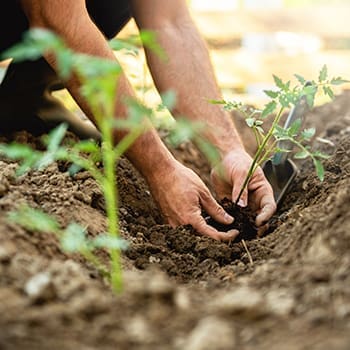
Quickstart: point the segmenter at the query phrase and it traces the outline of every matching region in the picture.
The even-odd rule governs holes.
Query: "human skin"
[[[208,99],[221,99],[220,94],[206,48],[189,14],[185,0],[130,0],[136,22],[140,29],[148,29],[154,31],[160,44],[167,54],[168,60],[162,61],[153,53],[146,49],[147,61],[157,88],[160,92],[172,89],[177,92],[177,104],[173,115],[182,115],[193,121],[199,121],[206,126],[203,136],[218,149],[220,157],[218,164],[212,171],[212,179],[215,190],[219,198],[226,196],[235,201],[252,160],[245,150],[230,116],[218,106],[207,103]],[[177,161],[163,144],[155,130],[151,126],[135,141],[126,154],[128,158],[145,178],[148,183],[152,194],[169,224],[175,226],[189,224],[198,232],[218,240],[232,240],[238,235],[239,231],[220,232],[207,224],[201,215],[201,207],[218,222],[230,224],[233,220],[215,200],[209,190],[195,173]],[[36,0],[22,0],[21,2],[31,27],[42,27],[53,31],[62,37],[68,46],[74,51],[112,60],[116,60],[103,35],[91,20],[87,12],[84,0],[62,0],[58,1]],[[261,226],[270,218],[276,209],[272,190],[260,167],[254,174],[241,199],[242,206],[249,204],[257,213],[256,225]],[[115,117],[127,117],[126,107],[121,101],[126,97],[135,97],[134,91],[123,73],[118,78],[118,85],[115,103]],[[80,82],[72,77],[66,84],[68,90],[89,118],[94,122],[94,117],[85,101],[79,92]],[[115,132],[116,143],[126,134],[120,130]],[[46,58],[55,70],[55,58],[49,55]]]

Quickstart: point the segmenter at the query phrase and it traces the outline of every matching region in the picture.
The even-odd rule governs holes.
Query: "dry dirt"
[[[319,134],[328,137],[335,145],[319,144],[334,155],[325,164],[326,172],[324,184],[319,182],[309,162],[302,164],[300,173],[283,205],[274,218],[270,233],[262,238],[248,241],[247,245],[253,260],[252,265],[241,242],[229,245],[196,235],[187,227],[173,229],[164,224],[144,182],[126,160],[121,161],[118,171],[121,200],[120,212],[123,235],[130,243],[130,249],[123,255],[125,289],[122,294],[115,297],[93,268],[77,255],[71,256],[63,253],[54,235],[26,231],[6,218],[7,213],[23,202],[52,214],[64,225],[74,220],[86,226],[90,235],[95,235],[104,230],[105,224],[104,204],[100,190],[87,172],[80,172],[72,179],[67,173],[65,164],[54,164],[44,171],[31,173],[19,178],[13,176],[16,164],[0,160],[0,350],[23,349],[109,349],[232,350],[329,349],[346,350],[350,348],[350,125],[350,90],[329,104],[317,108],[308,115],[308,123],[318,126]],[[176,155],[208,180],[208,167],[193,146],[187,144],[174,151]],[[13,135],[14,139],[41,147],[38,139],[23,132]],[[32,285],[41,286],[35,292]]]

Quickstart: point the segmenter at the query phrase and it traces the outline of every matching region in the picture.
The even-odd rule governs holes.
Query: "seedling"
[[[150,125],[146,120],[152,117],[153,111],[135,100],[126,101],[128,109],[128,119],[114,119],[114,108],[118,77],[121,72],[121,67],[115,62],[72,52],[59,37],[48,31],[40,29],[33,29],[26,34],[23,42],[10,49],[5,55],[16,60],[36,59],[47,53],[55,57],[59,75],[62,80],[67,80],[73,73],[81,82],[81,93],[89,104],[101,134],[101,148],[93,141],[81,141],[69,147],[60,145],[68,127],[62,123],[43,140],[47,147],[47,151],[37,151],[28,146],[19,144],[0,145],[0,154],[22,163],[17,171],[17,175],[22,175],[31,169],[40,171],[56,160],[64,160],[72,163],[69,171],[72,176],[81,169],[87,169],[98,183],[104,195],[107,218],[107,231],[92,239],[87,236],[86,228],[73,222],[65,229],[60,228],[56,220],[41,211],[26,207],[22,207],[17,212],[9,214],[11,218],[29,229],[54,233],[59,237],[64,249],[70,252],[79,252],[89,261],[95,265],[101,274],[109,278],[115,291],[120,291],[122,284],[120,257],[120,250],[126,248],[126,242],[120,238],[120,233],[118,213],[118,193],[116,183],[116,165],[121,157],[130,146]],[[155,51],[161,53],[161,49],[156,43],[152,34],[148,32],[140,35],[144,45],[148,45]],[[107,248],[111,260],[109,265],[104,264],[95,253],[96,248]],[[129,44],[120,41],[114,41],[111,45],[115,48],[133,50],[138,43],[135,39]],[[114,146],[113,133],[116,128],[127,130],[126,136],[118,144]],[[97,162],[103,163],[103,170],[98,169]],[[166,103],[167,97],[163,97]]]
[[[213,103],[223,105],[223,108],[228,111],[237,110],[244,116],[246,123],[253,131],[256,141],[258,147],[239,194],[235,202],[237,204],[243,192],[248,185],[256,169],[275,154],[290,152],[290,149],[285,149],[277,146],[284,142],[290,142],[300,150],[293,157],[299,159],[311,158],[315,167],[318,178],[322,181],[324,180],[324,168],[322,164],[322,160],[326,159],[330,156],[312,148],[309,144],[316,132],[314,127],[303,129],[301,119],[298,119],[287,128],[280,127],[280,122],[283,115],[286,110],[295,106],[302,97],[306,98],[307,103],[310,108],[313,107],[316,94],[320,89],[327,96],[334,98],[333,86],[349,82],[341,77],[329,78],[327,66],[323,66],[320,72],[317,80],[308,81],[303,77],[299,75],[295,75],[297,82],[296,86],[291,87],[291,81],[286,82],[274,75],[274,81],[276,86],[276,90],[265,90],[264,92],[271,99],[262,110],[244,106],[241,102],[225,101],[210,101]],[[274,115],[271,126],[266,132],[263,127],[266,117]]]

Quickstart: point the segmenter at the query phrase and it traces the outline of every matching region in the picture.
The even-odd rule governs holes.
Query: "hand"
[[[172,169],[164,169],[164,173],[155,175],[152,180],[148,180],[153,197],[158,204],[164,216],[168,222],[173,227],[190,224],[198,232],[218,240],[232,240],[240,233],[236,230],[231,230],[227,232],[220,232],[206,223],[204,219],[201,215],[201,207],[213,218],[217,221],[223,224],[229,224],[233,222],[233,218],[225,212],[225,211],[215,200],[208,189],[199,177],[191,170],[174,160]]]
[[[238,150],[230,151],[223,159],[221,163],[212,170],[211,175],[211,179],[218,199],[228,198],[235,202],[237,199],[253,159],[242,149]],[[238,203],[242,207],[249,205],[253,211],[257,213],[256,224],[259,228],[269,220],[276,210],[276,205],[271,186],[265,177],[260,166],[254,173],[246,188],[243,192]]]

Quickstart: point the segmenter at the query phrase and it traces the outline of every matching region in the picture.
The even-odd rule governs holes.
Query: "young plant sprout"
[[[16,172],[20,176],[30,170],[41,170],[57,160],[64,160],[72,163],[69,172],[72,176],[81,169],[87,169],[97,182],[103,192],[107,217],[107,231],[92,239],[87,236],[86,228],[73,222],[65,229],[60,228],[56,220],[41,211],[27,207],[22,207],[16,212],[10,214],[11,218],[28,229],[55,233],[59,238],[64,249],[69,252],[79,252],[89,261],[94,264],[101,274],[109,278],[114,291],[119,291],[122,286],[122,275],[120,259],[120,250],[127,247],[126,242],[120,238],[120,233],[118,213],[118,193],[116,183],[116,166],[120,158],[131,145],[149,126],[148,119],[152,117],[153,110],[146,107],[135,100],[126,102],[128,110],[128,119],[116,120],[113,116],[118,77],[121,72],[121,68],[116,61],[110,61],[73,52],[65,46],[62,40],[51,32],[40,29],[34,29],[27,33],[23,42],[10,49],[6,54],[18,61],[28,59],[36,59],[47,53],[55,57],[59,75],[62,80],[67,80],[73,73],[80,81],[82,87],[80,91],[88,103],[101,133],[101,147],[94,141],[81,141],[69,147],[61,145],[68,126],[64,124],[59,126],[43,139],[47,149],[46,151],[37,151],[28,146],[14,143],[8,145],[4,144],[0,145],[0,154],[22,163]],[[151,33],[140,34],[144,45],[148,45],[157,52],[162,52]],[[111,45],[114,49],[135,50],[138,43],[134,38],[130,44],[115,40]],[[105,265],[94,252],[98,248],[104,248],[108,250],[111,260],[109,265]],[[128,131],[126,135],[118,144],[114,145],[113,134],[116,128]],[[103,170],[98,169],[97,162],[103,163]]]
[[[281,119],[286,110],[295,107],[302,98],[306,99],[309,108],[313,107],[316,94],[320,89],[327,96],[333,99],[334,95],[332,87],[336,85],[340,85],[349,81],[339,77],[329,78],[327,66],[325,64],[320,72],[317,80],[308,81],[303,77],[296,74],[297,84],[293,87],[290,81],[285,82],[277,76],[273,76],[276,87],[274,90],[264,90],[265,94],[271,99],[262,110],[256,109],[245,106],[240,102],[227,101],[223,100],[219,101],[215,100],[210,102],[217,104],[221,104],[225,110],[230,111],[235,110],[240,112],[244,116],[246,123],[253,131],[257,145],[257,150],[253,158],[253,160],[236,201],[237,204],[243,192],[247,186],[256,169],[269,159],[275,154],[290,152],[290,149],[285,149],[279,146],[285,142],[290,142],[300,150],[293,156],[298,159],[302,159],[311,158],[314,164],[318,178],[323,182],[324,176],[324,168],[321,161],[328,158],[328,155],[313,149],[309,144],[315,133],[315,128],[302,129],[302,122],[300,118],[295,121],[287,128],[283,128],[280,124]],[[266,119],[269,115],[274,115],[271,126],[268,130],[264,130],[263,126]]]

